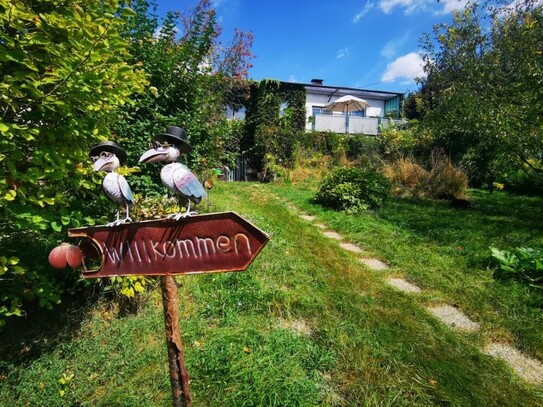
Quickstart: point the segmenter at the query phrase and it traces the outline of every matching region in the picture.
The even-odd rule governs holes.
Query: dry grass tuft
[[[454,166],[450,160],[443,151],[437,150],[432,151],[432,167],[426,188],[426,193],[428,197],[438,198],[452,195],[459,199],[463,199],[467,198],[466,192],[468,187],[468,177],[462,170]]]
[[[402,197],[417,196],[421,196],[422,192],[422,187],[426,182],[429,176],[429,173],[411,159],[403,157],[389,164],[384,164],[382,170],[384,174],[394,185],[392,191],[393,195]]]
[[[454,166],[450,160],[442,151],[434,150],[431,159],[431,170],[428,172],[412,159],[402,157],[391,163],[385,163],[382,170],[384,174],[394,185],[392,191],[394,196],[404,197],[449,198],[453,196],[460,199],[467,198],[466,192],[468,187],[468,179],[466,174],[460,169]]]

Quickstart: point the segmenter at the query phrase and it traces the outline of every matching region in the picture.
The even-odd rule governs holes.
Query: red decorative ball
[[[67,262],[66,255],[67,251],[70,246],[68,243],[62,243],[61,245],[54,248],[50,253],[48,257],[49,262],[52,267],[56,269],[62,269],[66,268]]]
[[[83,253],[79,247],[74,245],[71,245],[67,248],[66,253],[66,260],[69,266],[73,268],[76,268],[80,266],[82,262],[83,257]]]

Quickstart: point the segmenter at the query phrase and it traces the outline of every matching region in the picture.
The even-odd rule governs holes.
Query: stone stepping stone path
[[[300,215],[300,217],[301,218],[307,221],[312,222],[316,219],[315,216],[308,215],[304,214]]]
[[[358,246],[351,243],[340,243],[340,247],[341,247],[345,250],[358,254],[361,254],[365,252]]]
[[[510,345],[498,343],[491,343],[485,348],[484,352],[489,355],[503,360],[521,377],[528,382],[534,384],[543,384],[543,363],[537,360],[525,356],[518,350]]]
[[[421,292],[421,288],[403,279],[399,278],[390,278],[386,280],[388,284],[402,291],[410,293],[416,293]]]
[[[445,324],[453,328],[465,331],[469,331],[473,332],[479,330],[479,324],[475,322],[470,320],[467,316],[460,311],[454,307],[447,305],[443,305],[445,306],[428,307],[429,312],[433,314],[437,318]]]
[[[388,266],[383,262],[377,259],[369,258],[359,258],[359,261],[363,264],[372,269],[378,271],[380,271],[388,269]]]
[[[538,385],[543,384],[543,363],[536,359],[530,358],[524,355],[517,349],[507,344],[495,343],[491,343],[482,351],[488,355],[500,359],[507,363],[516,374],[527,382]],[[454,329],[469,332],[474,332],[480,329],[480,324],[471,320],[463,313],[454,307],[447,305],[427,307],[428,311],[444,324]],[[396,288],[407,293],[419,293],[422,291],[420,287],[401,278],[387,278],[387,283]],[[377,259],[360,257],[358,260],[363,264],[373,270],[380,271],[388,269],[388,265]],[[322,230],[323,235],[335,240],[339,241],[343,240],[343,236],[336,232],[328,230],[326,225],[321,223],[314,223],[315,226]],[[343,249],[358,254],[364,254],[363,248],[350,243],[343,242],[339,244]],[[308,214],[299,214],[300,218],[310,222],[315,222],[316,217]],[[308,329],[302,324],[300,325],[293,323],[291,328],[303,333]],[[290,209],[297,210],[295,207],[287,203]]]
[[[327,237],[332,238],[330,239],[341,240],[344,238],[341,235],[336,232],[332,231],[324,231],[323,234]]]

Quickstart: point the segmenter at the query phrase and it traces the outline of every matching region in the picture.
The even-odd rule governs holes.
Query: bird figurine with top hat
[[[165,133],[158,134],[150,145],[150,148],[139,159],[139,163],[165,162],[168,163],[161,169],[160,176],[162,184],[170,191],[179,197],[179,204],[180,212],[171,216],[175,220],[196,214],[196,212],[190,212],[191,201],[197,204],[207,195],[202,185],[195,175],[191,172],[187,166],[178,162],[177,161],[182,153],[190,152],[192,148],[185,139],[185,133],[182,128],[175,126],[170,126]],[[185,212],[181,212],[185,200],[187,204]]]
[[[119,146],[115,143],[110,141],[104,141],[95,146],[90,150],[89,155],[93,162],[93,169],[98,172],[102,171],[107,173],[102,182],[102,188],[107,197],[117,204],[125,206],[126,214],[125,219],[120,219],[119,209],[117,209],[117,216],[116,220],[108,224],[108,226],[116,226],[132,220],[129,215],[129,209],[134,203],[134,198],[132,192],[128,183],[124,177],[116,172],[117,168],[125,162],[127,157],[126,152]]]

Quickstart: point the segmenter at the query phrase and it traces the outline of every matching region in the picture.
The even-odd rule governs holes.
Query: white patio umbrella
[[[360,98],[350,95],[346,95],[339,98],[334,101],[327,104],[324,108],[329,111],[342,112],[346,114],[346,127],[345,131],[347,134],[348,130],[349,114],[351,112],[364,110],[368,106],[368,102]]]
[[[325,109],[330,111],[334,111],[347,113],[355,111],[360,111],[365,109],[368,105],[367,101],[357,97],[350,95],[345,96],[341,97],[336,100],[325,105]]]

